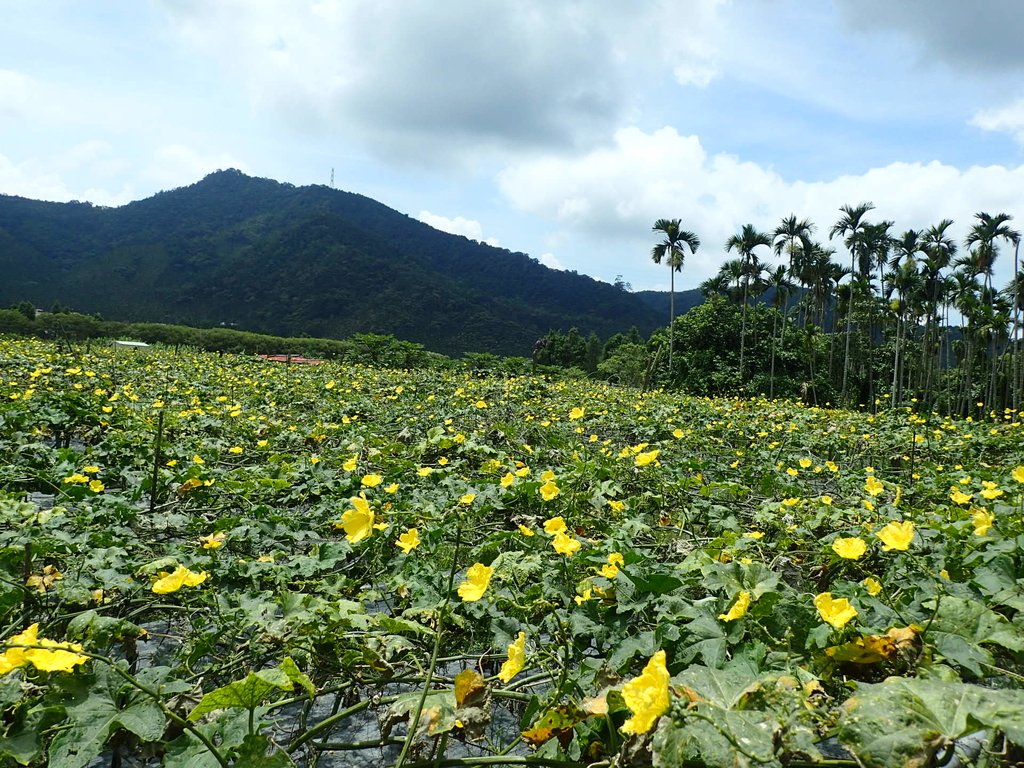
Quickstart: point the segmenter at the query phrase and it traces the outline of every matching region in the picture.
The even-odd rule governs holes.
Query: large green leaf
[[[117,731],[124,730],[131,732],[144,742],[154,742],[161,738],[165,729],[165,716],[157,703],[129,683],[110,667],[97,664],[91,674],[68,678],[56,693],[66,710],[69,726],[59,732],[50,745],[49,754],[49,765],[54,768],[83,768],[101,752],[108,739]]]
[[[988,608],[981,602],[945,595],[938,601],[938,608],[924,636],[945,659],[968,670],[978,677],[984,676],[984,667],[992,662],[991,653],[982,645],[993,644],[1017,652],[1024,650],[1024,633],[1002,616]],[[935,602],[931,601],[924,606],[935,611]]]
[[[681,768],[698,765],[714,768],[745,768],[749,766],[782,766],[775,753],[780,727],[778,722],[767,713],[755,711],[733,711],[698,703],[678,720],[665,720],[656,733],[653,744],[653,763],[658,768]]]
[[[285,670],[280,668],[273,668],[249,673],[246,678],[221,687],[204,695],[197,706],[189,714],[187,719],[195,721],[203,715],[217,710],[233,708],[253,709],[266,701],[273,695],[292,690],[293,680]]]
[[[838,739],[869,768],[889,768],[893,766],[925,766],[940,752],[952,748],[954,741],[982,728],[1002,730],[1013,743],[1024,744],[1024,691],[988,689],[964,683],[925,679],[891,678],[883,683],[862,685],[843,707],[837,727]]]

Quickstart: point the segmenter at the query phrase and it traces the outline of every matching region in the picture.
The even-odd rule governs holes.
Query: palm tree
[[[999,213],[994,216],[981,212],[974,215],[977,220],[963,243],[971,250],[971,256],[976,272],[982,275],[985,295],[994,298],[992,287],[992,270],[998,253],[997,240],[1004,240],[1014,245],[1015,253],[1014,273],[1017,273],[1016,255],[1021,239],[1020,232],[1006,224],[1014,217],[1007,213]],[[989,322],[988,327],[989,348],[988,352],[992,360],[992,376],[995,377],[995,340],[998,335],[993,324]],[[995,312],[990,312],[992,319],[1002,316]],[[990,392],[995,385],[994,380],[990,385]],[[994,398],[989,394],[989,402]],[[990,302],[987,306],[992,309]]]
[[[744,265],[743,298],[741,328],[741,343],[739,363],[739,372],[741,381],[743,377],[746,327],[746,313],[749,288],[755,265],[760,273],[761,265],[753,250],[760,246],[771,247],[772,243],[771,236],[766,233],[760,232],[751,224],[744,224],[740,234],[731,236],[725,244],[727,253],[735,249],[739,255]]]
[[[946,232],[954,223],[949,219],[944,219],[921,234],[919,246],[924,255],[922,263],[923,293],[926,326],[922,346],[922,375],[919,389],[931,398],[934,373],[941,370],[944,363],[943,353],[949,334],[944,324],[940,324],[946,314],[944,310],[940,317],[940,305],[945,310],[945,298],[949,292],[949,282],[943,274],[952,262],[957,250],[957,244]],[[943,327],[941,335],[937,336],[939,327]]]
[[[865,229],[869,226],[864,219],[865,214],[875,207],[871,202],[864,202],[855,207],[847,205],[842,206],[840,210],[843,215],[831,229],[829,236],[830,240],[837,235],[843,235],[844,243],[850,252],[851,256],[850,272],[852,276],[856,267],[858,257],[863,249],[863,237]],[[852,328],[853,306],[853,291],[850,290],[850,305],[847,309],[846,320],[846,334],[841,398],[845,405],[847,399],[850,356],[850,341]]]
[[[788,306],[790,293],[794,285],[788,278],[788,269],[783,265],[779,265],[773,270],[769,270],[765,282],[766,287],[774,289],[773,304],[776,311],[773,316],[769,389],[769,397],[774,398],[774,387],[776,352],[776,326],[778,317]],[[780,342],[784,343],[786,326],[788,319],[788,314],[783,314],[783,324]]]
[[[685,257],[684,247],[688,246],[692,255],[700,247],[700,240],[695,233],[680,229],[681,219],[658,219],[651,230],[663,235],[663,240],[652,248],[652,259],[657,264],[661,264],[664,258],[670,269],[670,313],[669,336],[670,345],[669,354],[669,376],[672,377],[673,367],[674,335],[674,274],[681,271]]]

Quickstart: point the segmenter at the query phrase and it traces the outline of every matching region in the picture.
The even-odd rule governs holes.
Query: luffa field
[[[250,357],[155,349],[147,355],[65,349],[37,341],[0,338],[0,765],[290,766],[367,765],[727,766],[1015,764],[1024,744],[1024,430],[1017,412],[989,412],[983,420],[953,420],[908,407],[847,411],[765,400],[714,400],[579,381],[478,377],[466,372],[281,365]]]

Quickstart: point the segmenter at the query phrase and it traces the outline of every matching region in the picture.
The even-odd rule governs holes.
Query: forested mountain
[[[0,195],[0,307],[26,300],[46,309],[56,302],[114,319],[184,323],[199,326],[225,324],[273,334],[342,337],[361,332],[390,334],[451,355],[471,351],[526,355],[548,330],[573,327],[605,337],[634,326],[647,333],[666,319],[639,296],[586,276],[549,269],[530,257],[441,232],[366,197],[321,186],[297,187],[228,170],[214,173],[197,183],[112,209],[84,203],[51,203]]]

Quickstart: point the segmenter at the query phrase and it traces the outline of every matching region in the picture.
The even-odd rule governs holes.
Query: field
[[[169,766],[486,765],[658,766],[1015,764],[1024,744],[1024,430],[1016,412],[960,422],[906,409],[851,412],[762,400],[708,400],[581,381],[481,378],[462,371],[406,371],[282,365],[249,357],[154,349],[150,354],[68,351],[36,340],[0,339],[0,765],[165,765]]]

